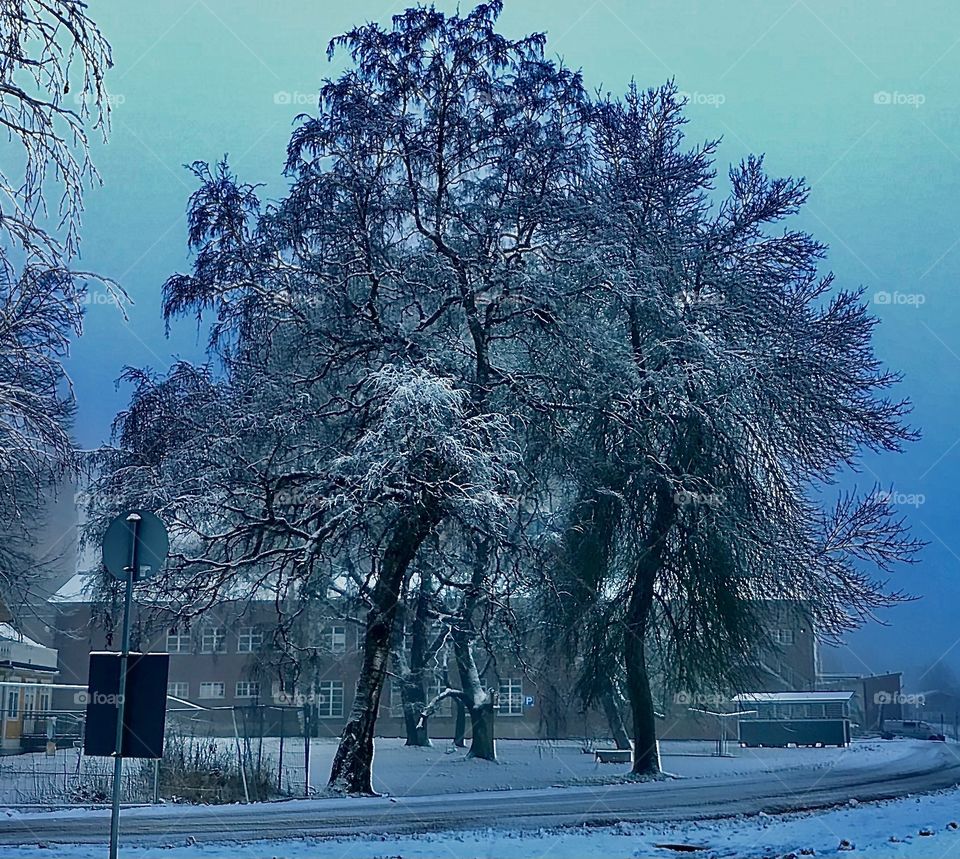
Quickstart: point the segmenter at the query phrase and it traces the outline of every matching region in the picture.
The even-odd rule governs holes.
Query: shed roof
[[[733,697],[733,701],[743,704],[805,704],[828,703],[847,703],[854,695],[855,691],[786,691],[784,692],[761,692],[743,693]]]

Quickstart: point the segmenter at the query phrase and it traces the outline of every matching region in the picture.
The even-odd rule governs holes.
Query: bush
[[[160,795],[164,798],[177,802],[216,804],[244,801],[244,784],[235,749],[211,737],[202,738],[169,732],[165,738],[164,755],[160,765]],[[247,788],[251,799],[264,800],[277,794],[269,760],[258,766],[248,762],[246,768]],[[152,770],[153,762],[144,762]]]

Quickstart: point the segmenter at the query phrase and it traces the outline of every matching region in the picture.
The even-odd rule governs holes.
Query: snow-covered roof
[[[0,623],[0,640],[10,641],[36,647],[44,647],[42,645],[19,632],[15,627],[8,623]]]
[[[0,623],[0,665],[7,665],[17,669],[24,669],[47,673],[57,671],[58,655],[57,650],[42,645],[21,634],[15,627],[7,623]]]
[[[242,581],[236,581],[221,589],[220,598],[222,602],[263,602],[274,603],[277,597],[276,588],[266,581],[254,584]],[[93,582],[98,573],[92,570],[76,572],[50,599],[50,603],[93,603]],[[141,604],[150,604],[162,605],[169,602],[162,592],[155,588],[150,588],[148,579],[147,587],[140,586],[136,595],[136,601]]]
[[[50,601],[56,603],[76,603],[89,602],[90,598],[86,592],[86,588],[88,581],[89,573],[76,573],[51,597]]]
[[[783,692],[763,692],[743,693],[733,697],[733,701],[744,704],[787,704],[846,703],[855,695],[855,691],[787,691]]]

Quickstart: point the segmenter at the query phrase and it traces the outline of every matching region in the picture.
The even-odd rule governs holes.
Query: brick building
[[[170,653],[169,695],[171,711],[192,715],[218,732],[229,731],[234,708],[249,709],[265,732],[278,731],[277,719],[284,718],[284,732],[302,731],[303,704],[310,704],[311,733],[321,736],[338,736],[352,704],[361,661],[362,623],[355,617],[317,618],[302,646],[309,659],[310,670],[294,681],[271,644],[276,623],[276,603],[266,600],[221,604],[187,626],[158,606],[137,608],[132,625],[133,649]],[[610,730],[601,712],[583,709],[572,689],[576,666],[545,661],[532,641],[525,649],[523,668],[508,646],[492,656],[484,683],[500,691],[497,736],[508,738],[605,737]],[[747,656],[757,680],[753,691],[811,690],[817,688],[817,647],[813,631],[793,604],[768,603],[769,646]],[[60,654],[58,682],[85,684],[90,651],[118,649],[119,632],[83,595],[84,576],[75,576],[49,603],[52,644]],[[717,733],[717,719],[696,713],[702,701],[681,694],[661,703],[661,734],[666,738],[713,738]],[[404,730],[399,682],[391,678],[385,687],[377,731],[384,736],[403,736]],[[453,736],[456,706],[448,699],[431,718],[430,731],[435,737]],[[429,699],[447,684],[443,662],[449,659],[452,685],[457,682],[451,653],[441,653],[437,671],[427,690]],[[68,708],[69,695],[53,703]]]

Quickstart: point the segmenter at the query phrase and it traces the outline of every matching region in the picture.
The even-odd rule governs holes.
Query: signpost
[[[114,750],[114,768],[109,858],[116,859],[118,855],[119,815],[123,762],[124,721],[128,663],[130,647],[130,616],[134,583],[157,573],[165,560],[169,547],[169,539],[163,522],[153,513],[145,510],[136,510],[116,517],[109,526],[103,538],[103,562],[108,571],[117,579],[125,583],[125,593],[118,691],[116,706],[117,717]]]

